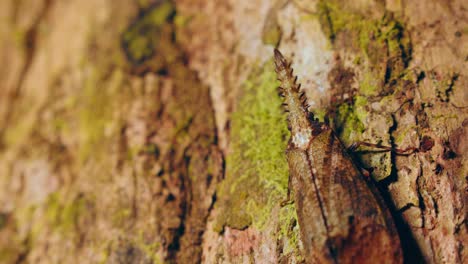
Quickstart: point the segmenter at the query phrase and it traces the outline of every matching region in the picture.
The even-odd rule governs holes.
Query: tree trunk
[[[0,263],[304,263],[301,238],[294,204],[280,206],[288,191],[288,168],[284,152],[289,134],[281,105],[273,63],[273,48],[277,47],[289,58],[316,117],[328,120],[345,146],[363,141],[401,149],[417,147],[419,151],[408,156],[361,147],[354,155],[361,167],[371,169],[371,176],[391,211],[399,233],[406,263],[467,263],[466,203],[467,199],[468,77],[466,72],[468,56],[468,5],[463,1],[419,1],[267,0],[223,1],[191,0],[100,1],[84,0],[2,0],[0,4],[0,55],[3,63],[0,72]]]

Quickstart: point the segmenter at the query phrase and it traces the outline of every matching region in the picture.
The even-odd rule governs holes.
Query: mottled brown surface
[[[326,125],[316,120],[312,114],[307,112],[304,95],[288,62],[279,51],[275,49],[275,62],[277,75],[281,84],[279,88],[280,96],[284,97],[284,108],[287,113],[287,119],[291,136],[286,153],[290,171],[290,186],[295,197],[295,202],[301,234],[301,238],[308,263],[372,263],[376,262],[402,263],[402,255],[399,238],[392,218],[381,197],[373,191],[352,161],[346,150],[333,131]]]
[[[223,158],[217,144],[214,116],[208,87],[201,84],[195,73],[189,69],[183,52],[171,35],[176,35],[172,20],[161,26],[146,24],[148,31],[162,33],[150,48],[152,54],[139,61],[132,60],[121,40],[147,11],[158,8],[159,4],[139,7],[143,10],[138,16],[138,6],[129,1],[98,3],[91,1],[3,1],[1,10],[8,19],[1,30],[25,31],[25,40],[19,38],[17,47],[6,35],[2,35],[1,55],[9,62],[23,66],[5,68],[0,74],[2,85],[1,140],[3,144],[1,163],[1,201],[2,222],[0,234],[0,263],[104,262],[115,263],[156,263],[166,260],[176,260],[181,263],[198,263],[201,259],[201,241],[208,215],[212,207],[215,188],[223,173]]]
[[[359,140],[372,141],[379,137],[388,144],[403,149],[410,147],[420,147],[421,152],[413,155],[403,156],[397,155],[392,158],[393,167],[389,176],[380,185],[382,190],[387,188],[397,211],[394,215],[397,219],[407,261],[425,261],[429,263],[465,263],[467,254],[463,242],[467,240],[466,225],[466,165],[466,148],[461,148],[466,140],[467,100],[466,75],[467,33],[462,33],[467,26],[467,4],[463,1],[391,1],[360,4],[340,1],[329,1],[339,6],[346,5],[342,10],[348,14],[386,20],[382,17],[392,17],[398,21],[400,34],[393,38],[387,38],[382,42],[377,30],[366,36],[370,41],[369,48],[362,50],[362,33],[367,31],[365,27],[345,27],[333,33],[334,48],[340,56],[335,69],[330,72],[330,77],[335,93],[346,92],[342,86],[356,86],[355,96],[365,97],[367,101],[364,107],[358,106],[360,113],[366,112],[365,128]],[[378,92],[371,95],[362,87],[369,69],[380,84]],[[346,73],[355,76],[352,82],[342,74]],[[369,155],[365,154],[362,159],[368,166]],[[391,47],[395,40],[398,44],[397,49]],[[323,24],[329,31],[328,22]],[[462,133],[466,139],[459,140]],[[378,169],[374,174],[382,175]]]
[[[359,17],[348,16],[350,28],[335,23],[333,32],[323,20],[323,11],[316,0],[272,1],[267,0],[239,1],[176,0],[169,19],[159,26],[137,22],[162,1],[26,0],[5,0],[0,2],[0,141],[0,263],[26,263],[122,262],[159,263],[166,260],[213,263],[299,263],[302,258],[296,249],[303,247],[297,236],[297,225],[292,214],[294,207],[280,207],[281,198],[271,198],[271,189],[255,189],[239,193],[256,193],[254,197],[232,197],[232,201],[276,199],[263,209],[262,228],[255,222],[241,230],[227,226],[221,231],[214,226],[221,212],[245,213],[246,205],[218,210],[215,189],[223,174],[224,163],[235,145],[230,134],[233,116],[245,95],[244,84],[268,84],[263,76],[274,74],[265,62],[272,59],[274,43],[291,58],[312,108],[320,118],[325,112],[338,113],[337,127],[341,141],[362,140],[403,148],[424,145],[427,137],[435,143],[429,151],[407,156],[397,156],[387,153],[364,153],[362,161],[367,166],[377,164],[372,176],[383,180],[378,186],[398,223],[407,262],[424,261],[430,263],[467,263],[466,195],[467,81],[466,73],[467,41],[466,1],[337,1],[339,8]],[[151,48],[137,48],[145,60],[131,60],[125,50],[125,36],[133,27]],[[360,35],[355,21],[374,21],[373,28]],[[262,142],[253,140],[245,150],[250,150]],[[364,84],[379,84],[377,93]],[[289,219],[280,218],[281,213],[289,212]],[[255,168],[258,160],[246,164]],[[246,191],[250,184],[241,185]]]

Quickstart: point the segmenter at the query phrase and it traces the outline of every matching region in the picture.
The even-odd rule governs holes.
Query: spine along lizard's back
[[[402,263],[402,257],[400,241],[390,214],[383,201],[374,187],[370,186],[352,161],[345,148],[330,127],[314,118],[313,114],[308,112],[305,95],[297,83],[291,66],[279,51],[275,50],[274,55],[277,75],[280,82],[279,93],[284,99],[283,105],[287,113],[288,127],[291,133],[291,137],[286,151],[290,174],[289,186],[293,193],[305,255],[307,263]]]

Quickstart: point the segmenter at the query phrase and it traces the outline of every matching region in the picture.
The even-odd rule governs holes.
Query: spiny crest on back
[[[279,95],[283,97],[283,105],[287,114],[288,129],[291,131],[291,143],[293,147],[299,148],[305,150],[312,138],[323,130],[322,125],[324,125],[314,118],[313,114],[309,112],[305,94],[300,88],[300,84],[297,83],[297,78],[293,73],[291,65],[277,49],[275,49],[274,53],[277,77],[281,84],[279,88]]]
[[[307,103],[307,99],[305,93],[301,88],[301,84],[297,84],[297,76],[294,76],[293,69],[290,64],[284,57],[278,49],[274,49],[274,54],[277,77],[281,84],[278,88],[280,97],[286,97],[283,104],[285,111],[289,113],[292,107],[300,107],[306,113],[308,113],[308,119],[314,120],[313,114],[308,112],[309,105]],[[293,98],[298,97],[300,104],[295,106],[294,100],[291,100],[291,96]]]

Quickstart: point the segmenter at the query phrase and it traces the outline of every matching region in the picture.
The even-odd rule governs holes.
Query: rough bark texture
[[[356,155],[362,166],[373,168],[372,175],[397,221],[406,262],[423,261],[430,263],[468,263],[466,217],[467,188],[468,86],[468,7],[464,0],[393,1],[239,0],[217,1],[195,0],[158,1],[104,0],[2,0],[0,4],[0,125],[0,263],[167,263],[297,263],[303,261],[302,248],[294,205],[279,206],[286,196],[288,172],[284,153],[288,134],[276,89],[277,84],[272,62],[273,48],[277,46],[290,58],[309,99],[310,108],[321,118],[328,117],[344,144],[363,141],[403,148],[416,146],[425,151],[404,157],[390,153],[360,152]]]

